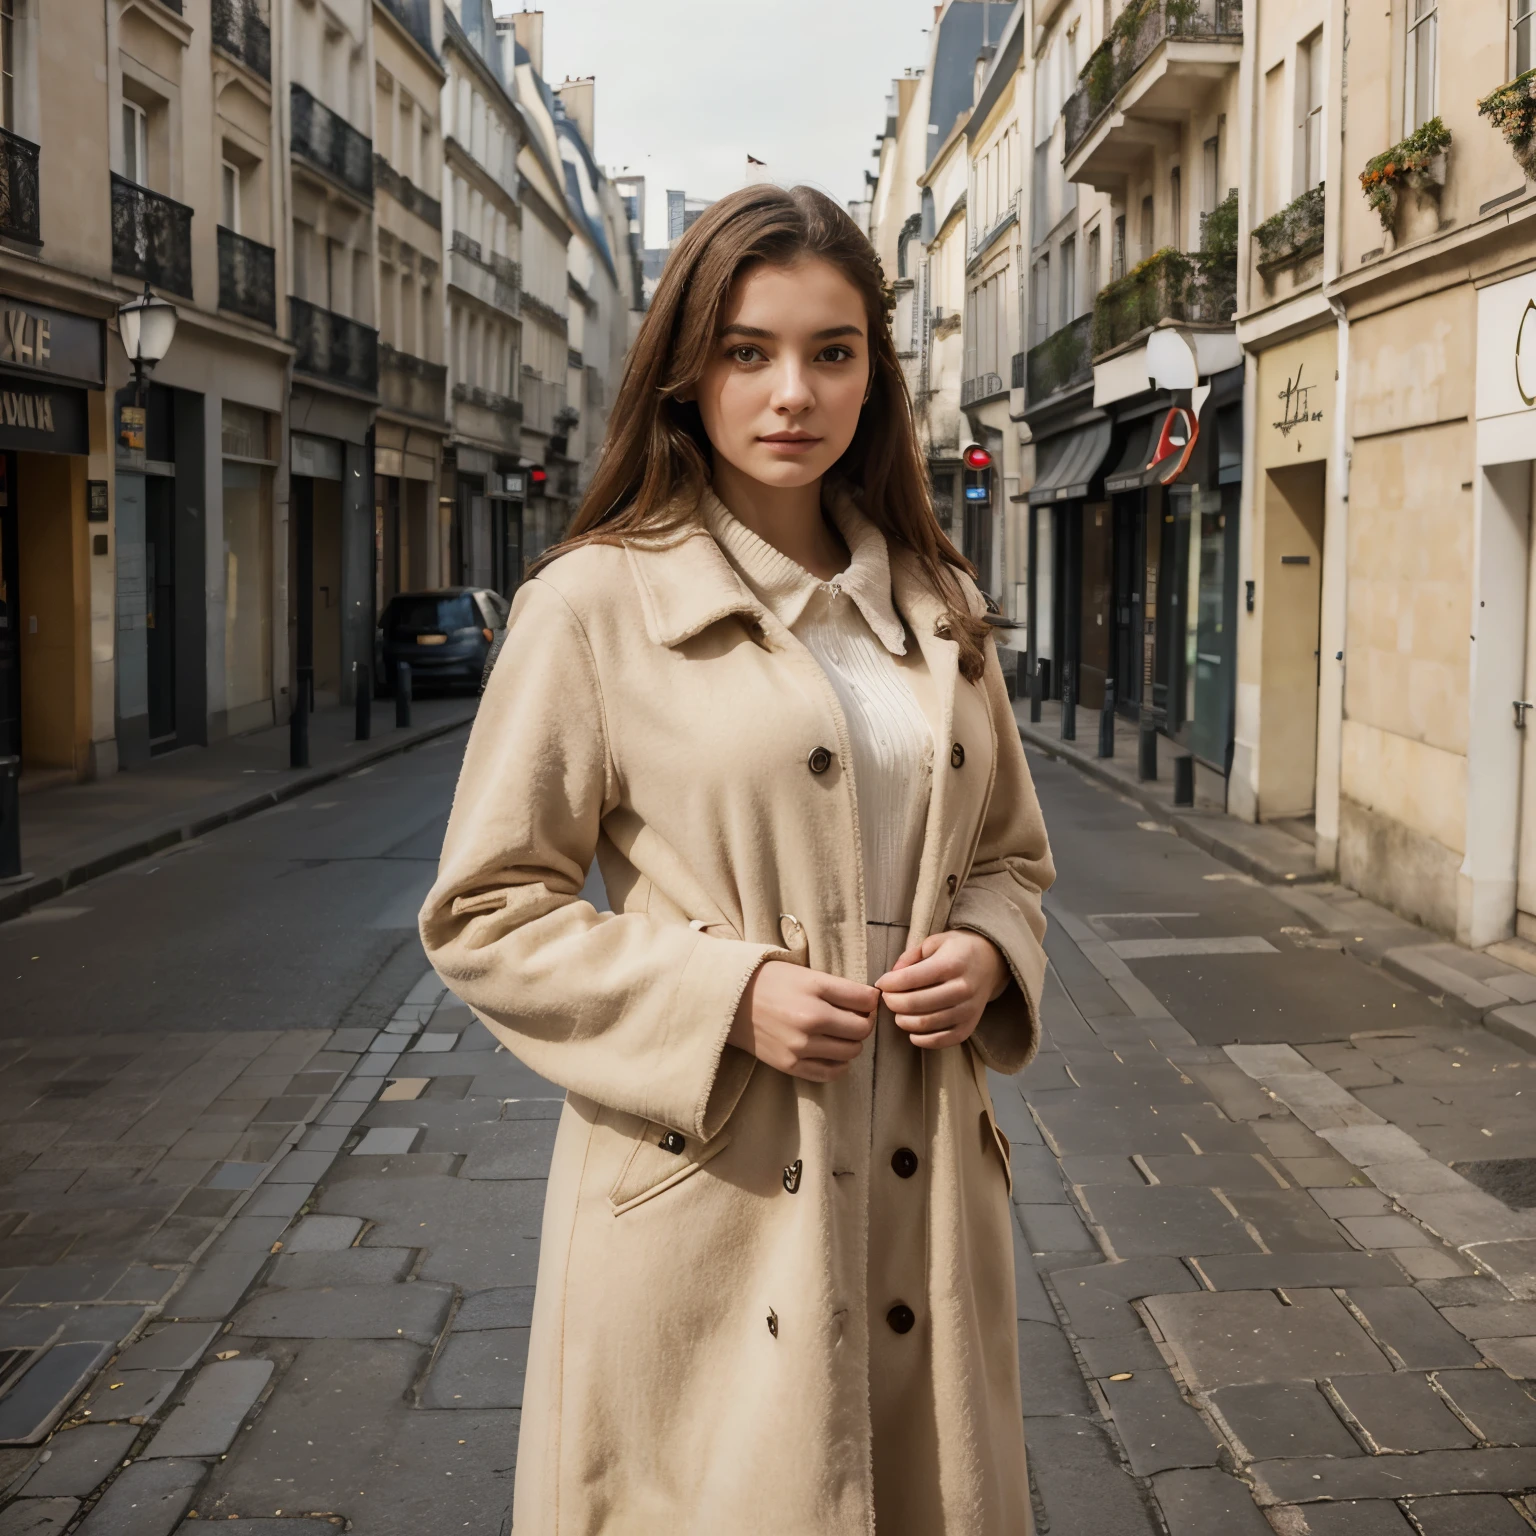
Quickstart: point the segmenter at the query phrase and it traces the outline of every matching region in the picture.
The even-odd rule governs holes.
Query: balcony
[[[551,305],[525,291],[521,297],[521,311],[539,320],[562,336],[568,335],[568,322],[567,317]]]
[[[378,347],[381,403],[384,407],[437,423],[445,420],[447,366],[430,362],[382,343]]]
[[[224,227],[217,228],[219,278],[219,307],[271,327],[276,327],[275,287],[275,251],[270,247],[246,238]]]
[[[1320,185],[1303,193],[1284,209],[1257,225],[1251,233],[1258,247],[1257,264],[1259,272],[1268,279],[1286,267],[1299,265],[1323,250],[1326,201],[1324,185]]]
[[[459,383],[452,390],[454,427],[459,434],[485,442],[497,444],[508,453],[520,453],[522,448],[521,432],[525,409],[523,403],[504,394],[477,386]]]
[[[296,352],[294,366],[297,370],[372,396],[377,391],[379,367],[377,330],[290,295],[290,329]]]
[[[0,237],[36,247],[41,245],[39,209],[39,146],[0,128]]]
[[[293,154],[318,169],[364,202],[371,203],[373,199],[373,154],[371,140],[315,98],[300,84],[291,85],[291,143]]]
[[[972,406],[1006,393],[1002,379],[996,372],[986,372],[962,380],[961,404],[963,408]]]
[[[499,254],[484,256],[479,242],[471,239],[459,231],[453,231],[450,244],[448,280],[450,284],[483,303],[511,315],[519,314],[523,298],[520,287],[521,270],[518,264]]]
[[[547,436],[555,432],[557,415],[566,405],[566,388],[564,383],[546,380],[525,366],[521,373],[520,388],[524,427]]]
[[[256,0],[212,0],[211,40],[215,47],[244,65],[263,80],[271,81],[271,36],[269,24],[262,16]]]
[[[1164,321],[1210,325],[1231,325],[1236,305],[1236,253],[1227,250],[1189,255],[1166,247],[1099,293],[1092,317],[1092,354],[1095,359],[1120,348]]]
[[[969,241],[968,264],[977,262],[1001,235],[1018,220],[1020,194],[1016,190],[1006,206],[986,229],[974,231]]]
[[[112,270],[188,299],[192,298],[191,249],[192,209],[113,173],[111,177],[112,217]]]
[[[1064,109],[1066,178],[1112,193],[1122,190],[1127,177],[1137,172],[1156,148],[1177,149],[1181,124],[1203,107],[1205,97],[1240,63],[1243,35],[1242,0],[1132,0],[1114,25],[1110,38],[1093,53]]]
[[[1092,339],[1094,316],[1089,313],[1076,318],[1036,345],[1024,356],[1025,370],[1026,409],[1032,409],[1054,396],[1092,381]]]
[[[435,229],[442,229],[441,204],[392,167],[382,156],[375,152],[373,159],[374,186],[392,199]]]

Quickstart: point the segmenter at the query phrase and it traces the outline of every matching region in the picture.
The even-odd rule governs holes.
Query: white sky
[[[678,187],[693,196],[714,198],[743,185],[748,153],[767,163],[754,179],[813,183],[844,203],[863,194],[863,171],[877,169],[870,152],[882,127],[889,80],[926,62],[934,0],[605,0],[546,0],[544,76],[555,85],[568,76],[595,75],[595,157],[611,173],[627,171],[647,177],[646,244],[665,244],[665,190]],[[536,0],[495,0],[498,13],[536,7]]]

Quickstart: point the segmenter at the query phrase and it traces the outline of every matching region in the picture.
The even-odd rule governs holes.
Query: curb
[[[0,892],[0,924],[24,915],[27,911],[72,889],[132,863],[302,795],[359,769],[409,750],[474,723],[472,716],[421,728],[406,739],[394,741],[332,766],[304,771],[302,775],[272,789],[263,791],[224,809],[194,819],[177,828],[164,829],[126,843],[16,889]]]

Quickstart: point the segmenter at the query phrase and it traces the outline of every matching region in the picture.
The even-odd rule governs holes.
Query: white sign
[[[1536,459],[1536,273],[1528,273],[1478,291],[1477,381],[1478,461],[1483,464]]]

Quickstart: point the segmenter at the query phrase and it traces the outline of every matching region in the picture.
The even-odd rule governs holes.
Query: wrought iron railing
[[[39,146],[0,128],[0,236],[31,245],[41,245],[39,202]]]
[[[977,402],[1002,393],[1004,389],[1001,376],[993,372],[988,372],[965,379],[962,383],[961,407],[969,406]]]
[[[524,408],[523,403],[507,395],[481,387],[461,383],[454,385],[452,393],[454,401],[469,403],[519,421],[523,419]]]
[[[989,247],[1006,228],[1017,221],[1020,195],[1016,190],[1006,206],[986,229],[974,232],[969,243],[969,256],[973,258]]]
[[[1165,320],[1199,323],[1230,324],[1236,309],[1236,260],[1234,252],[1188,255],[1168,247],[1144,261],[1123,278],[1102,290],[1095,302],[1092,325],[1092,352],[1095,357],[1111,351]]]
[[[564,334],[568,332],[568,321],[566,316],[544,301],[525,291],[521,296],[521,308],[523,312],[541,320],[546,324]]]
[[[1252,233],[1259,246],[1258,264],[1262,272],[1272,270],[1319,253],[1323,249],[1326,199],[1324,184],[1303,193],[1284,209],[1257,225]]]
[[[1078,317],[1029,350],[1026,356],[1026,404],[1031,407],[1055,394],[1092,380],[1092,347],[1093,315],[1089,313]]]
[[[1240,42],[1243,35],[1242,0],[1131,0],[1113,27],[1110,36],[1090,58],[1081,75],[1079,85],[1065,105],[1065,156],[1071,156],[1126,84],[1161,42],[1168,40],[1203,42]]]
[[[294,363],[296,370],[318,376],[370,394],[376,393],[378,382],[378,335],[376,330],[296,297],[290,296],[290,329],[296,352]]]
[[[111,177],[112,217],[112,271],[149,283],[186,298],[192,298],[191,233],[192,208],[113,173]]]
[[[1026,383],[1026,354],[1021,352],[1013,355],[1011,361],[1011,388],[1016,389],[1024,388]]]
[[[262,14],[258,0],[212,0],[211,21],[211,40],[217,48],[238,60],[266,81],[271,79],[271,39],[270,26]]]
[[[375,152],[373,170],[375,187],[386,193],[397,202],[435,228],[440,229],[442,216],[440,203],[414,184],[410,179],[394,169],[383,156]]]
[[[381,342],[378,347],[381,401],[386,406],[437,422],[445,419],[447,367],[398,350]]]
[[[582,351],[572,348],[567,348],[567,364],[568,368],[579,370],[585,367]]]
[[[221,226],[217,230],[219,278],[219,307],[276,328],[276,296],[275,251],[270,247],[249,239]]]
[[[329,175],[362,199],[371,202],[373,195],[373,154],[371,141],[345,120],[311,95],[303,86],[293,82],[291,89],[291,144],[294,153]]]

